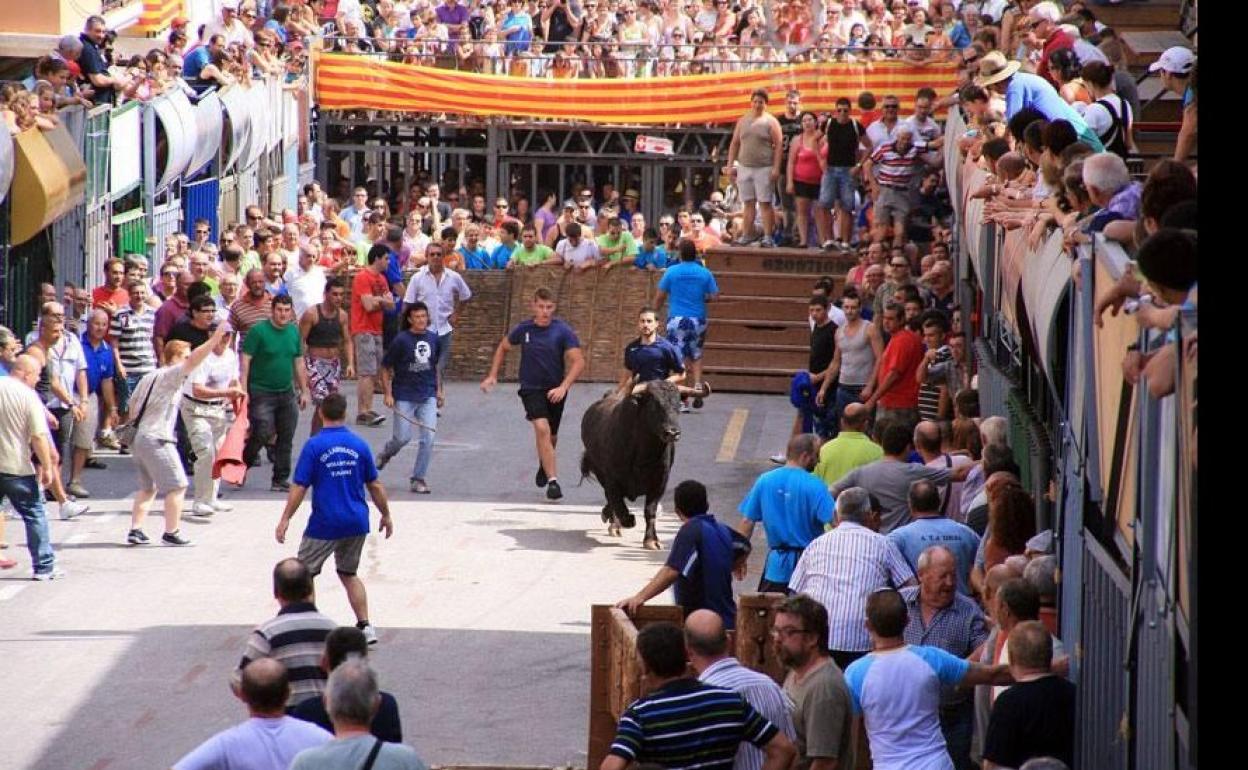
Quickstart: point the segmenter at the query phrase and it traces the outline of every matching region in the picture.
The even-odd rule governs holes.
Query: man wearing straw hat
[[[1105,151],[1103,145],[1094,131],[1090,129],[1078,112],[1066,102],[1049,82],[1041,76],[1020,71],[1020,62],[1006,59],[1000,51],[993,51],[983,56],[979,62],[979,74],[975,79],[975,84],[997,93],[1003,94],[1006,102],[1006,116],[1008,120],[1025,107],[1031,107],[1042,113],[1048,121],[1064,120],[1070,123],[1075,129],[1080,141],[1090,146],[1097,152]]]

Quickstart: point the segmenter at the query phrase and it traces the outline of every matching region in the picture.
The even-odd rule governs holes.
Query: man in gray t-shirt
[[[878,498],[883,508],[879,533],[885,535],[910,521],[909,496],[910,483],[922,479],[929,480],[939,485],[963,480],[975,464],[969,464],[953,469],[928,467],[919,463],[906,462],[911,440],[911,432],[905,424],[892,424],[885,428],[881,440],[884,456],[878,461],[853,469],[828,489],[835,499],[843,490],[853,487],[861,487]]]
[[[382,742],[370,734],[370,724],[381,703],[377,676],[366,661],[354,657],[343,662],[330,674],[324,694],[327,710],[334,727],[336,739],[322,746],[301,752],[290,766],[290,770],[353,770],[370,764],[372,770],[429,770],[414,749],[404,744]]]

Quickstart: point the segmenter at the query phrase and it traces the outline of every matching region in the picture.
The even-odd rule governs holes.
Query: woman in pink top
[[[799,118],[801,133],[792,140],[788,159],[787,192],[795,197],[796,217],[796,230],[799,248],[806,248],[808,244],[808,234],[812,202],[818,198],[820,185],[827,162],[826,140],[818,130],[818,121],[812,112],[802,112]]]

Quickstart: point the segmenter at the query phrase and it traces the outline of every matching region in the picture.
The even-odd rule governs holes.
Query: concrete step
[[[709,322],[707,339],[712,342],[751,346],[757,344],[802,346],[804,350],[809,346],[810,330],[808,321],[760,320],[735,318],[731,319],[716,319],[712,318]]]
[[[808,296],[786,297],[735,295],[721,294],[719,300],[707,305],[708,318],[714,323],[720,319],[743,319],[787,321],[801,322],[808,317]]]
[[[805,368],[809,361],[809,345],[716,342],[708,341],[704,348],[704,365],[739,367],[747,370],[768,369],[787,369],[791,372]]]
[[[844,273],[854,266],[856,259],[853,255],[845,252],[824,252],[816,250],[785,248],[760,249],[752,247],[732,247],[720,246],[707,250],[705,265],[717,275],[733,272],[760,272],[774,274],[799,274],[817,277],[826,274]]]
[[[1158,59],[1163,51],[1171,47],[1179,46],[1192,47],[1191,41],[1177,29],[1177,19],[1175,25],[1158,25],[1164,28],[1127,30],[1120,33],[1128,66],[1134,68],[1146,68]]]
[[[791,370],[781,369],[768,370],[748,369],[737,367],[710,365],[704,365],[704,376],[712,385],[716,392],[733,392],[787,394],[792,376],[796,369]]]
[[[757,271],[731,272],[715,271],[715,279],[722,295],[789,297],[804,303],[809,297],[815,283],[824,273],[809,274],[805,273],[784,274]],[[835,279],[838,290],[844,286],[845,278],[845,270],[828,273]]]
[[[1119,31],[1134,29],[1177,29],[1180,23],[1181,13],[1181,0],[1146,0],[1142,2],[1135,1],[1112,5],[1089,4],[1088,7],[1098,21]]]

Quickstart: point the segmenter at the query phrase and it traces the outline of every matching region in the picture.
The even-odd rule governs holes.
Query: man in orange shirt
[[[111,258],[105,264],[105,284],[96,288],[92,292],[92,303],[94,307],[105,310],[111,316],[118,310],[128,305],[129,299],[128,291],[123,285],[125,277],[125,268],[123,260],[119,258]]]
[[[368,253],[368,266],[358,271],[352,281],[350,324],[354,344],[356,371],[358,376],[356,421],[358,425],[376,426],[384,422],[385,417],[372,412],[375,379],[383,352],[383,311],[394,309],[395,302],[386,274],[389,258],[389,249],[383,242],[372,246]]]
[[[691,217],[691,231],[688,237],[693,242],[698,253],[703,254],[711,247],[719,245],[722,242],[705,225],[704,215],[700,213],[694,213]]]
[[[876,387],[864,404],[868,410],[876,407],[876,422],[887,421],[906,425],[910,431],[919,422],[918,403],[919,388],[915,373],[924,357],[924,346],[921,338],[905,325],[903,308],[900,304],[890,303],[885,306],[883,320],[884,330],[890,337],[878,367]]]

